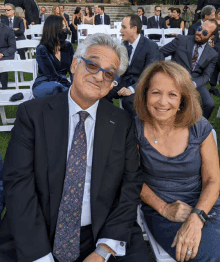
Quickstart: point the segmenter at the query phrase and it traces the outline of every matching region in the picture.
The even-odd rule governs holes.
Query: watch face
[[[208,219],[208,217],[204,211],[202,211],[200,216],[204,223],[206,223]]]

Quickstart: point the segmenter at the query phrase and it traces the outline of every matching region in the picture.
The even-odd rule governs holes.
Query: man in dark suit
[[[165,19],[161,17],[161,13],[162,11],[160,6],[155,6],[155,16],[150,17],[148,20],[147,27],[148,29],[153,28],[167,28]],[[155,35],[151,34],[148,36],[150,39],[154,39],[158,40],[163,36],[159,35]]]
[[[0,23],[0,61],[7,60],[12,60],[14,59],[14,55],[16,51],[16,46],[15,35],[13,29],[9,27],[2,23]],[[0,73],[0,78],[2,86],[2,89],[7,89],[8,77],[8,73],[6,72],[2,73]]]
[[[139,7],[137,13],[141,20],[142,24],[142,25],[146,25],[147,27],[147,18],[148,17],[144,16],[145,11],[144,13],[144,8],[143,7]]]
[[[6,4],[5,6],[5,10],[6,16],[1,16],[2,23],[3,23],[10,27],[14,30],[16,41],[23,40],[25,39],[24,33],[25,29],[23,21],[23,19],[18,17],[14,16],[15,12],[15,6],[12,4]],[[21,59],[25,59],[25,50],[23,49],[18,49],[18,54],[19,54]]]
[[[139,17],[136,15],[131,15],[124,18],[122,22],[121,34],[128,52],[129,62],[128,68],[125,73],[121,76],[119,80],[118,85],[113,88],[106,97],[107,100],[112,101],[113,98],[117,99],[122,97],[122,106],[133,116],[137,115],[136,114],[133,108],[133,103],[135,91],[139,78],[141,74],[147,66],[154,62],[159,61],[159,50],[158,45],[151,40],[147,39],[141,34],[141,30],[142,24]]]
[[[172,13],[174,8],[173,7],[169,7],[171,8],[168,8],[168,15],[164,18],[165,20],[166,21],[171,18],[172,18]]]
[[[63,13],[64,16],[69,26],[70,23],[69,20],[69,15],[65,13],[64,12],[64,5],[60,5],[59,8],[60,6],[60,12]]]
[[[46,13],[46,8],[45,7],[41,7],[40,12],[40,23],[44,23],[48,16]]]
[[[38,6],[35,0],[5,0],[5,4],[11,3],[12,4],[16,7],[21,7],[25,12],[25,18],[27,22],[28,26],[30,24],[34,25],[35,24],[39,24],[39,11]]]
[[[104,25],[110,25],[110,17],[106,14],[104,12],[104,6],[99,6],[99,15],[96,15],[95,18],[95,25],[103,24]]]
[[[201,13],[201,17],[202,19],[198,22],[190,26],[188,31],[188,35],[195,35],[195,33],[198,27],[202,25],[206,20],[211,19],[215,19],[215,12],[216,10],[214,6],[208,5],[204,7],[203,6]],[[219,91],[218,91],[216,87],[219,70],[218,65],[218,63],[216,63],[215,68],[210,78],[210,83],[211,87],[209,90],[209,92],[218,97],[220,97]],[[220,45],[220,41],[218,31],[217,31],[214,38],[211,40],[213,41],[212,46],[219,54],[219,58],[220,60],[220,55],[218,46]]]
[[[126,112],[116,107],[102,98],[112,89],[118,76],[126,70],[127,63],[125,49],[108,35],[102,34],[95,34],[87,37],[84,43],[84,49],[77,49],[72,66],[72,72],[74,76],[72,87],[61,94],[41,99],[29,101],[19,105],[10,143],[5,157],[3,178],[6,197],[7,215],[3,220],[10,220],[11,233],[15,241],[17,257],[15,262],[46,261],[59,261],[96,262],[113,261],[126,262],[130,261],[147,262],[152,261],[146,248],[140,228],[136,223],[137,211],[137,206],[140,202],[139,196],[142,185],[140,178],[139,160],[134,130],[134,123]]]
[[[204,6],[211,5],[215,7],[216,9],[220,8],[220,4],[219,0],[198,0],[197,3],[197,7],[196,12],[200,11],[201,13],[201,11]]]
[[[209,39],[213,39],[217,29],[218,25],[216,20],[212,19],[204,22],[199,31],[196,31],[195,36],[189,36],[179,35],[172,41],[160,49],[160,54],[161,60],[168,56],[172,55],[172,59],[187,69],[190,73],[195,86],[199,92],[201,96],[202,101],[203,113],[204,117],[209,118],[214,108],[214,102],[206,86],[214,69],[218,56],[217,52],[207,43]]]

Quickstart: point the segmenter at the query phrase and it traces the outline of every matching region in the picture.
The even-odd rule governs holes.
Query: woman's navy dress
[[[184,152],[174,157],[167,157],[158,152],[154,147],[152,147],[144,135],[144,127],[137,116],[136,119],[136,128],[140,154],[140,160],[144,182],[153,190],[155,194],[166,202],[171,203],[179,200],[188,204],[193,207],[197,204],[202,188],[200,144],[205,140],[212,130],[212,127],[208,121],[203,116],[189,131],[189,140],[188,145]],[[202,230],[202,238],[200,244],[198,253],[196,257],[189,261],[198,262],[220,262],[220,196],[211,211],[209,213],[209,220]],[[170,221],[163,217],[156,211],[145,203],[142,203],[142,210],[149,228],[156,240],[164,249],[168,253],[175,259],[175,247],[171,249],[171,245],[177,232],[183,223],[179,223]]]
[[[58,93],[58,92],[62,92],[66,90],[71,86],[71,82],[69,82],[66,76],[68,72],[72,80],[72,74],[70,68],[72,61],[74,53],[73,49],[72,44],[66,41],[65,44],[65,49],[61,51],[61,58],[60,62],[54,54],[50,53],[44,45],[38,45],[36,52],[36,58],[38,65],[38,75],[33,85],[33,94],[35,98],[38,98]]]

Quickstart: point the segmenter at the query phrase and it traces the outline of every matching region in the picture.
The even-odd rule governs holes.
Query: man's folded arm
[[[11,139],[9,143],[5,159],[3,177],[6,199],[6,203],[12,236],[14,237],[18,262],[27,262],[35,260],[46,255],[51,252],[51,248],[48,236],[45,222],[40,205],[39,204],[35,186],[34,167],[34,128],[32,123],[30,120],[24,104],[18,106],[16,121],[11,133]]]

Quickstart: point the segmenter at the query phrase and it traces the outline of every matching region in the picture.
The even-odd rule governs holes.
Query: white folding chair
[[[77,26],[77,30],[78,44],[82,43],[84,41],[88,34],[88,29],[90,29],[94,27],[94,25],[82,24],[78,25]],[[84,34],[85,30],[87,30],[87,35]]]
[[[163,44],[162,45],[163,34],[163,30],[165,29],[161,28],[162,29],[156,28],[152,28],[148,29],[144,29],[144,36],[148,38],[149,38],[148,36],[153,34],[156,35],[161,35],[161,39],[159,40],[152,40],[154,41],[159,45],[157,46],[162,46]]]
[[[16,48],[19,49],[26,48],[29,50],[25,52],[25,56],[27,60],[28,58],[28,53],[31,60],[32,58],[32,56],[35,52],[36,54],[36,47],[39,45],[40,41],[38,40],[18,40],[20,41],[16,41]]]
[[[115,37],[121,41],[122,39],[122,37],[120,31],[117,29],[109,29],[107,34],[110,34],[112,36],[110,37]]]
[[[163,32],[162,44],[164,45],[172,41],[175,37],[172,37],[166,38],[166,35],[174,35],[181,34],[182,36],[183,32],[181,28],[167,28],[169,29],[164,29]]]
[[[114,27],[115,29],[119,29],[120,31],[121,27],[122,22],[114,22]]]
[[[184,34],[187,35],[188,35],[188,29],[185,28],[184,30]]]
[[[39,24],[35,25],[29,25],[31,32],[31,36],[32,40],[40,40],[41,38],[41,37],[43,30],[43,24]],[[37,35],[39,36],[34,36]]]
[[[27,39],[27,36],[30,35],[31,37],[31,29],[25,29],[25,30],[24,34],[26,39]]]
[[[34,81],[37,76],[36,65],[36,59],[30,59],[26,60],[8,60],[0,61],[0,73],[5,72],[14,72],[15,76],[15,82],[8,82],[8,87],[15,87],[15,89],[19,89],[20,86],[28,86],[30,90],[31,89]],[[18,72],[21,72],[32,73],[33,77],[33,80],[29,81],[19,81],[18,74]],[[2,87],[1,83],[0,86],[1,87]]]

